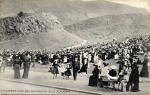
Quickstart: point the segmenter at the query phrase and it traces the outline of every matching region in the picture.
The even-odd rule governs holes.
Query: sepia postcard
[[[54,95],[94,95],[150,95],[150,43],[150,0],[0,0],[0,95],[6,95],[38,94],[43,95],[47,94]]]

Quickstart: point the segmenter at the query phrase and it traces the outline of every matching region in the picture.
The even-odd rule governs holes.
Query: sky
[[[133,7],[142,8],[143,8],[150,12],[150,0],[104,0],[107,1],[123,4],[128,5]],[[97,1],[95,0],[80,0],[83,1],[87,2],[90,1]],[[72,1],[76,1],[74,0],[69,0]]]
[[[150,12],[150,0],[106,0],[104,1],[109,1],[113,2],[127,5],[139,8],[143,8]]]

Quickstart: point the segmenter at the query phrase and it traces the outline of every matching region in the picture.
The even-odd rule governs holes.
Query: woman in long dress
[[[52,71],[53,75],[53,79],[57,78],[57,74],[59,74],[58,67],[59,66],[58,63],[58,59],[55,59],[55,60],[52,66],[53,66],[53,73]]]
[[[14,73],[14,77],[15,79],[19,79],[20,77],[20,69],[21,59],[20,61],[19,56],[15,55],[13,61],[13,65]]]
[[[140,73],[140,76],[143,77],[149,77],[149,75],[148,64],[149,60],[147,55],[146,54],[143,62],[143,67]]]

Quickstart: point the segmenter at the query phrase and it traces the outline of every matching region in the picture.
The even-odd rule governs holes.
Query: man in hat
[[[78,56],[75,56],[75,58],[72,63],[73,70],[73,74],[74,80],[76,80],[78,71],[80,68],[80,61]]]

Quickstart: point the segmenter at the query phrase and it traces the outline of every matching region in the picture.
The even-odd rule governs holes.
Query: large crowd
[[[113,72],[111,76],[109,73],[110,69],[112,66],[110,66],[109,60],[117,60],[114,64],[118,70],[118,75],[117,80],[119,80],[124,77],[128,76],[126,89],[127,91],[132,90],[128,88],[130,88],[134,91],[138,91],[139,89],[139,76],[146,77],[148,77],[148,66],[147,66],[149,61],[148,57],[148,53],[150,50],[150,44],[149,46],[150,39],[150,35],[145,37],[131,38],[127,38],[127,40],[123,42],[121,42],[114,40],[110,42],[101,44],[100,43],[87,45],[73,48],[69,49],[61,49],[57,51],[50,51],[46,49],[42,51],[36,51],[30,50],[26,51],[8,50],[3,50],[0,54],[0,68],[1,72],[5,71],[5,67],[8,66],[12,66],[14,69],[14,78],[21,78],[20,72],[20,68],[24,68],[24,72],[22,78],[28,78],[29,71],[32,64],[32,67],[36,67],[36,64],[47,65],[49,65],[49,70],[53,75],[53,79],[57,78],[57,75],[60,74],[64,78],[69,79],[69,78],[72,74],[75,81],[77,78],[78,73],[84,73],[82,72],[88,73],[88,67],[89,69],[92,63],[94,67],[95,67],[90,78],[89,79],[89,86],[93,86],[97,84],[98,80],[101,76],[106,76],[110,79],[114,79]],[[141,72],[139,72],[138,67],[139,64],[143,65]],[[144,56],[144,61],[140,60],[139,56]]]

